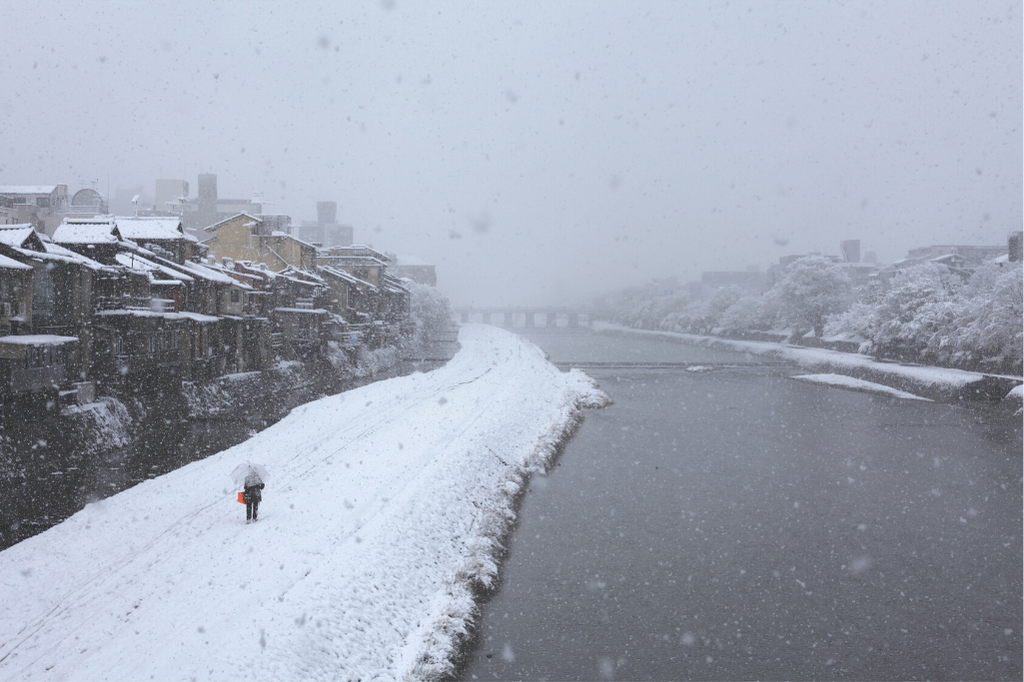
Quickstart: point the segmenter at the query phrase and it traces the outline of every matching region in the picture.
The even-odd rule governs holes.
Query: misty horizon
[[[270,3],[224,4],[158,3],[139,13],[134,6],[101,5],[86,12],[53,0],[9,10],[12,26],[0,119],[8,140],[0,169],[1,185],[67,184],[69,192],[94,187],[123,215],[125,195],[153,196],[156,179],[185,179],[194,198],[198,173],[216,173],[220,197],[263,199],[266,213],[291,215],[294,226],[316,218],[317,201],[337,201],[338,222],[354,226],[354,241],[437,264],[438,288],[457,305],[564,303],[661,278],[698,279],[703,270],[764,269],[785,255],[814,252],[838,255],[840,240],[857,239],[882,262],[893,262],[917,246],[942,243],[1001,244],[1022,224],[1022,29],[1019,3],[779,3],[701,8],[684,3],[559,3],[551,6],[385,3],[285,10]]]

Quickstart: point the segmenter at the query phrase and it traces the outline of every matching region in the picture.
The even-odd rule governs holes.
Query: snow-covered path
[[[393,679],[429,677],[444,671],[473,608],[473,581],[488,582],[495,574],[493,551],[512,517],[511,505],[529,471],[543,468],[584,407],[604,405],[606,398],[581,372],[560,373],[533,344],[494,327],[473,324],[460,330],[461,352],[442,369],[374,384],[297,408],[284,420],[238,446],[91,505],[63,523],[0,553],[0,679],[224,680]],[[245,460],[264,463],[270,472],[258,523],[247,526],[228,474]]]

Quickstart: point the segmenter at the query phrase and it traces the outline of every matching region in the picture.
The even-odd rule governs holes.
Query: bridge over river
[[[577,308],[565,307],[505,307],[469,307],[455,308],[454,313],[458,322],[480,322],[498,325],[507,328],[544,329],[544,328],[577,329],[590,328],[592,320],[590,313]]]

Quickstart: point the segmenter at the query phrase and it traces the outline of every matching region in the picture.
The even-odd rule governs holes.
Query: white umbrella
[[[231,477],[237,488],[247,487],[260,484],[266,481],[269,477],[267,470],[263,465],[249,462],[245,462],[237,466],[231,473]]]

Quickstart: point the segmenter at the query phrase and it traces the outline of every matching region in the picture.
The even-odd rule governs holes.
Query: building
[[[1014,262],[1022,262],[1022,241],[1024,241],[1024,232],[1019,231],[1008,235],[1008,241],[1007,256],[1009,261]]]
[[[39,231],[51,236],[60,224],[69,208],[68,186],[61,184],[55,185],[27,186],[0,186],[0,197],[5,199],[4,203],[16,212],[16,223],[30,223]]]
[[[970,269],[978,266],[986,261],[991,260],[1007,253],[1007,245],[933,245],[910,249],[905,260],[912,261],[925,261],[948,255],[956,255],[961,257],[962,267]]]
[[[55,409],[59,405],[62,388],[70,394],[78,392],[71,387],[75,381],[74,360],[78,338],[52,335],[9,335],[0,337],[0,401],[6,402],[13,397],[35,397],[34,402],[41,412]]]
[[[309,272],[315,271],[317,259],[316,247],[286,233],[269,231],[266,224],[261,218],[245,213],[240,213],[210,226],[203,231],[208,237],[201,243],[209,249],[209,254],[219,261],[227,258],[233,261],[247,261],[257,263],[265,263],[268,269],[278,272],[290,267]]]
[[[75,193],[71,200],[70,206],[68,211],[69,215],[77,217],[93,217],[101,215],[105,215],[109,213],[109,209],[107,201],[94,189],[87,188],[82,189]]]
[[[85,257],[107,264],[113,264],[124,240],[113,216],[94,218],[66,218],[52,234],[53,242]]]
[[[179,264],[201,256],[205,253],[205,248],[201,247],[197,238],[185,232],[181,219],[177,217],[118,217],[114,218],[122,239],[129,240],[150,251],[159,252]]]
[[[405,278],[418,283],[436,287],[436,267],[427,263],[416,257],[404,256],[399,256],[392,254],[388,254],[391,261],[389,270],[392,275],[398,278]]]
[[[32,275],[34,268],[0,252],[0,337],[20,332],[22,328],[31,328]]]
[[[845,240],[840,242],[840,249],[845,263],[861,263],[861,244],[859,239],[852,239],[850,240]]]
[[[359,279],[380,287],[383,273],[390,262],[390,257],[365,245],[352,245],[350,246],[336,246],[318,254],[317,261],[318,265],[327,265],[345,271]]]
[[[199,174],[198,179],[198,196],[194,199],[190,199],[180,202],[182,219],[185,229],[200,236],[203,229],[240,213],[258,215],[262,213],[262,203],[247,199],[230,199],[218,197],[217,176],[213,174]]]

